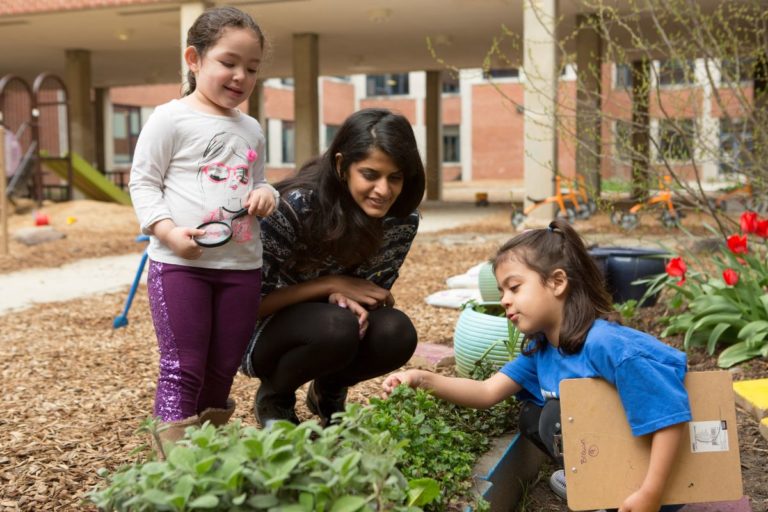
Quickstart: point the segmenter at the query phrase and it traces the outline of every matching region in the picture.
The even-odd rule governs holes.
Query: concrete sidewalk
[[[0,315],[12,311],[22,310],[40,303],[63,301],[90,295],[119,291],[130,286],[136,274],[141,258],[141,253],[82,260],[56,268],[44,269],[32,269],[6,274],[0,274]],[[492,205],[488,207],[476,207],[472,204],[462,203],[426,203],[423,208],[419,234],[433,232],[477,221],[507,206],[501,205]],[[146,283],[146,270],[141,281]]]

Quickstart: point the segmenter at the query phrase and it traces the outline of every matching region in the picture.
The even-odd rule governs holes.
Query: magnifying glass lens
[[[199,245],[207,247],[215,247],[225,243],[232,237],[232,231],[229,225],[222,222],[212,222],[201,225],[198,229],[203,229],[206,233],[195,237],[195,240]]]

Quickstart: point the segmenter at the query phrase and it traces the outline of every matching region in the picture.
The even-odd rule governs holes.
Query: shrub
[[[102,510],[164,510],[179,511],[205,509],[241,511],[256,510],[289,512],[316,511],[350,512],[359,511],[388,510],[409,512],[423,510],[419,507],[434,499],[438,491],[436,481],[427,478],[408,481],[396,466],[406,442],[396,440],[388,432],[368,429],[366,417],[370,412],[352,403],[338,425],[323,429],[314,422],[305,422],[298,426],[282,421],[265,430],[242,426],[236,422],[219,429],[207,424],[199,429],[189,429],[185,438],[170,450],[166,461],[151,461],[122,468],[109,477],[108,487],[91,493],[90,498]]]

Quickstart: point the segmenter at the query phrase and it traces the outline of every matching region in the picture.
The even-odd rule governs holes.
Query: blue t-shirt
[[[579,353],[569,355],[548,344],[530,356],[521,355],[504,365],[500,371],[524,388],[518,395],[518,399],[531,401],[542,406],[547,398],[559,398],[559,385],[561,380],[572,378],[602,378],[617,388],[633,435],[639,436],[654,432],[668,426],[692,420],[687,392],[683,384],[686,371],[686,357],[684,353],[661,342],[648,334],[598,318],[593,324]]]

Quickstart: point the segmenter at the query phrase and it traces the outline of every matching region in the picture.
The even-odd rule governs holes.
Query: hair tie
[[[553,223],[550,223],[547,227],[546,229],[550,232],[554,233],[557,228],[555,227],[553,227]]]

